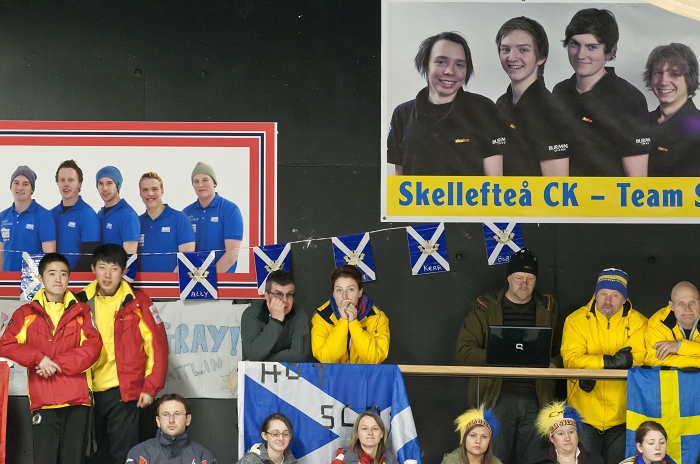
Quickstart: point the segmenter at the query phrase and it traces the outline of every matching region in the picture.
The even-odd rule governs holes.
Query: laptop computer
[[[486,349],[486,366],[528,367],[549,367],[550,360],[552,333],[551,327],[524,327],[502,326],[490,326],[488,334]]]

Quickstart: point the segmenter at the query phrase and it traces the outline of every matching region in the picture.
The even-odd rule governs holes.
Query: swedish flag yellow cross
[[[637,394],[640,388],[634,388],[628,389],[628,399],[627,422],[626,427],[628,432],[636,430],[641,423],[648,420],[652,420],[661,423],[667,431],[668,438],[667,445],[667,453],[677,464],[694,464],[696,461],[700,439],[700,415],[688,415],[687,411],[682,416],[681,405],[681,396],[687,401],[689,396],[697,396],[694,381],[680,386],[679,375],[687,377],[700,377],[700,373],[688,374],[683,374],[676,370],[659,370],[653,374],[658,374],[658,387],[647,375],[653,373],[647,369],[645,375],[648,388],[642,390],[647,397],[639,401],[632,400],[629,395]],[[660,401],[660,418],[653,415],[645,415],[632,409],[631,403],[644,403],[658,405]],[[694,435],[697,440],[687,440]],[[690,388],[694,391],[684,391]]]

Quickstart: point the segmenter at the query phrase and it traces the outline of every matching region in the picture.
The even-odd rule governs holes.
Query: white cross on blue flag
[[[180,300],[193,300],[218,299],[217,276],[215,262],[216,254],[214,250],[210,252],[198,252],[178,253],[178,271],[180,294]]]
[[[132,254],[128,256],[126,266],[126,270],[123,276],[123,279],[132,284],[135,280],[138,266],[137,260],[138,256],[137,254]]]
[[[294,438],[289,445],[293,455],[298,459],[299,464],[328,464],[334,459],[336,449],[348,446],[354,423],[359,414],[368,410],[379,414],[388,429],[386,463],[421,464],[421,453],[411,409],[400,369],[395,365],[371,365],[253,362],[247,361],[238,363],[238,379],[239,457],[253,445],[260,442],[260,426],[270,413],[280,412],[286,415],[294,426]]]
[[[486,250],[489,265],[508,263],[512,255],[524,247],[524,242],[520,224],[512,222],[510,223],[483,223],[483,227]]]
[[[418,275],[450,271],[450,266],[448,260],[448,254],[446,242],[444,223],[433,223],[424,225],[406,227],[410,261],[412,270],[412,275]]]
[[[254,253],[256,278],[258,289],[258,294],[264,294],[265,283],[268,276],[271,272],[278,270],[283,270],[290,273],[291,263],[291,244],[280,244],[265,246],[254,247]]]
[[[38,264],[44,255],[44,253],[32,253],[22,252],[22,259],[21,290],[20,300],[25,301],[31,301],[38,290],[39,291],[43,286],[39,280]]]
[[[372,281],[376,280],[375,269],[369,233],[367,232],[362,234],[358,234],[336,237],[332,237],[332,243],[336,268],[346,265],[354,265],[362,274],[363,282]]]

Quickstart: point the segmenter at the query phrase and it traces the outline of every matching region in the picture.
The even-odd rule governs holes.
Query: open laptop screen
[[[502,326],[490,326],[486,349],[486,366],[532,367],[549,367],[552,335],[552,329],[548,327],[524,327]]]

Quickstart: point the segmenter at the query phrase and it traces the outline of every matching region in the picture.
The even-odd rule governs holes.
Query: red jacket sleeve
[[[159,391],[164,388],[167,374],[168,364],[168,342],[166,333],[163,322],[155,306],[150,298],[144,293],[140,291],[135,291],[136,295],[142,310],[142,318],[151,333],[151,348],[153,355],[153,366],[150,372],[148,372],[144,379],[143,392],[155,397]],[[145,347],[147,352],[149,348]]]
[[[61,368],[64,374],[71,375],[83,372],[90,368],[98,359],[103,345],[101,337],[94,325],[92,319],[90,307],[86,304],[82,303],[76,303],[81,305],[82,314],[78,317],[82,319],[81,330],[86,339],[82,342],[80,346],[69,350],[59,354],[53,359]]]
[[[27,305],[23,305],[14,312],[9,323],[0,340],[0,356],[10,359],[27,368],[34,366],[39,364],[45,355],[42,351],[35,347],[26,344],[26,327],[31,324],[36,316],[33,314]],[[23,340],[20,344],[18,338]],[[24,334],[20,335],[21,331]]]

